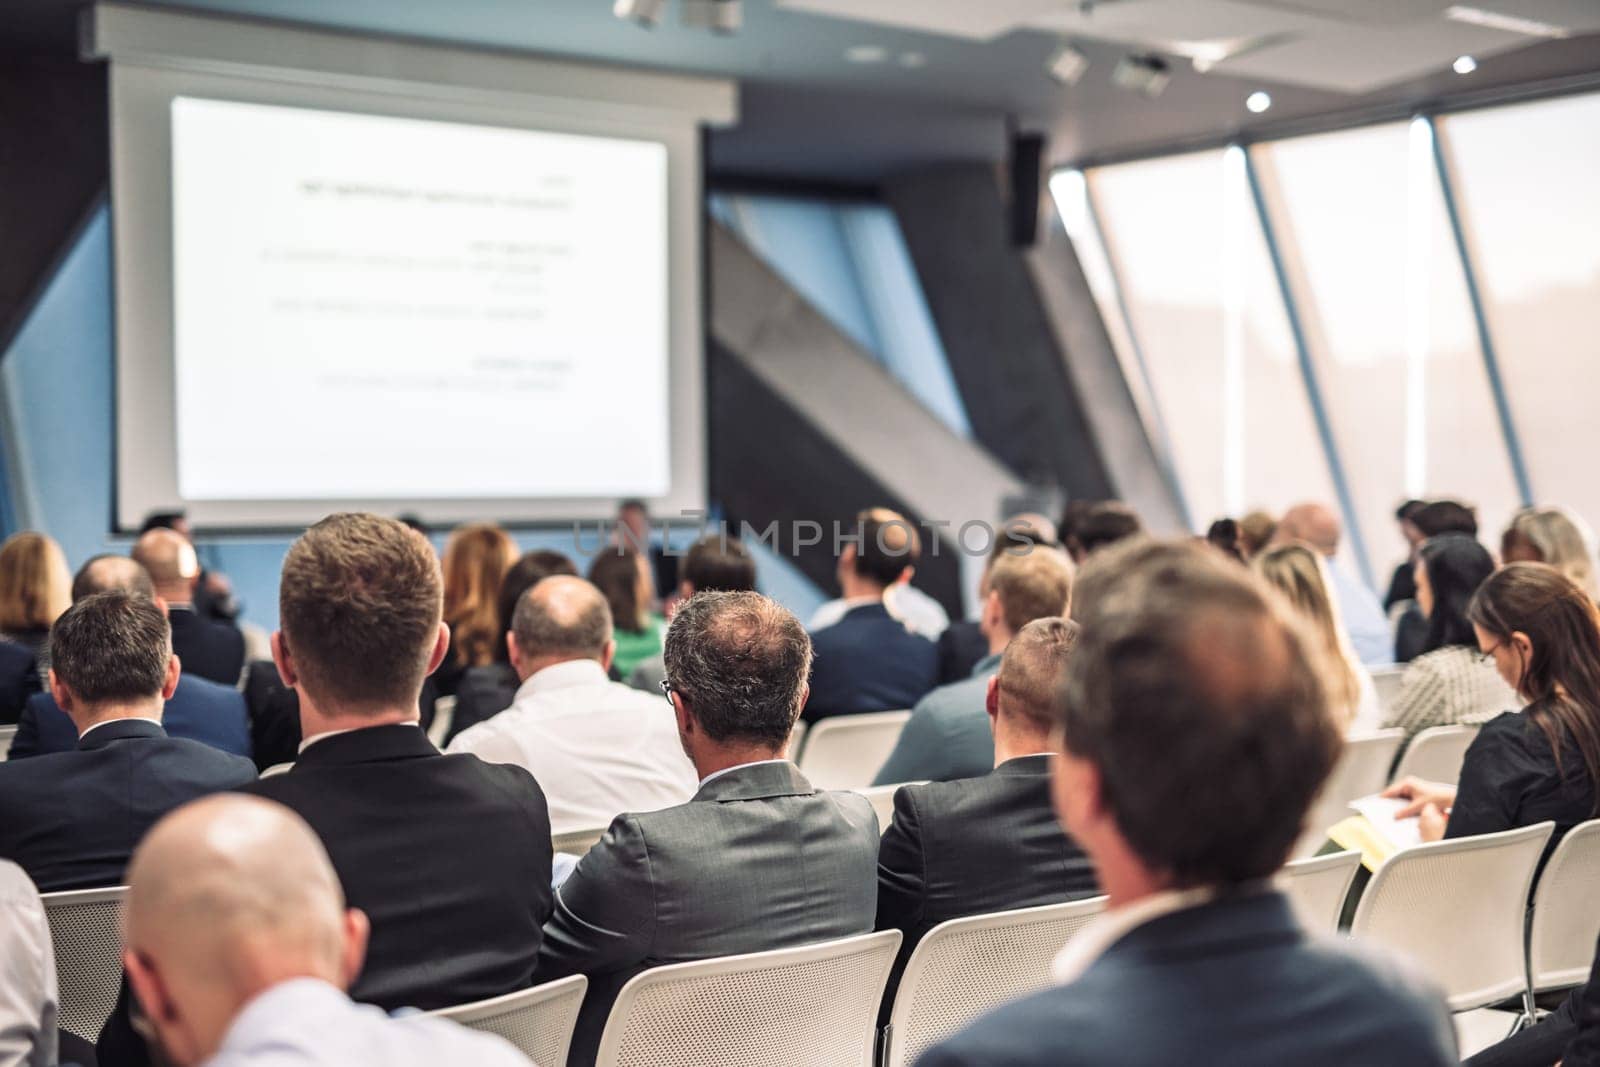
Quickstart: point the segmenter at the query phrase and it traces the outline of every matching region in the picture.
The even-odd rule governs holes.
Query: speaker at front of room
[[[1045,145],[1044,135],[1029,133],[1015,133],[1010,141],[1011,224],[1012,242],[1019,247],[1030,247],[1036,242],[1039,211],[1041,171]]]

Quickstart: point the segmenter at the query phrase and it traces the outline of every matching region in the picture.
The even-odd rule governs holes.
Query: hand
[[[1410,801],[1394,814],[1397,819],[1421,815],[1425,807],[1432,805],[1440,812],[1447,811],[1454,803],[1456,792],[1455,786],[1432,782],[1409,776],[1384,790],[1381,796]]]
[[[1436,804],[1428,803],[1423,808],[1419,816],[1419,837],[1424,843],[1435,842],[1443,840],[1447,824],[1447,816]]]

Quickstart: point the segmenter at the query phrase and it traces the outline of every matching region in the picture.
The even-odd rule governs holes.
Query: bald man
[[[236,686],[241,677],[245,658],[244,638],[235,627],[206,618],[195,610],[195,590],[201,574],[199,563],[192,544],[178,532],[165,528],[149,530],[139,538],[132,551],[132,559],[144,568],[154,586],[155,593],[166,605],[172,628],[173,646],[187,673],[227,686]]]
[[[345,992],[362,966],[369,927],[364,913],[346,908],[341,886],[323,847],[306,824],[281,805],[251,797],[225,796],[191,803],[154,826],[132,859],[125,921],[124,967],[152,1035],[174,1067],[245,1067],[472,1064],[476,1067],[527,1067],[528,1061],[504,1040],[416,1014],[393,1020],[377,1008],[353,1003]]]
[[[1273,537],[1273,544],[1303,542],[1325,558],[1341,618],[1354,649],[1362,663],[1369,666],[1384,665],[1394,662],[1394,639],[1382,608],[1372,589],[1346,572],[1336,559],[1342,537],[1341,521],[1332,510],[1318,503],[1303,503],[1290,508],[1280,520]]]
[[[680,747],[674,717],[659,697],[610,680],[608,673],[615,648],[610,610],[600,590],[582,578],[560,575],[542,579],[519,598],[506,640],[511,664],[521,682],[512,706],[457,736],[447,751],[472,753],[489,762],[516,764],[530,771],[546,793],[553,833],[603,827],[622,812],[651,811],[689,801],[697,786],[697,774]]]

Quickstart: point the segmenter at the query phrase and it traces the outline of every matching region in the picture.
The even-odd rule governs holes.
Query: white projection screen
[[[563,522],[609,515],[619,499],[639,497],[666,516],[706,506],[701,269],[700,125],[733,121],[731,84],[101,3],[90,16],[89,54],[110,60],[117,395],[116,524],[128,530],[151,511],[184,506],[197,526],[221,530],[295,528],[336,510],[410,511],[429,521]]]

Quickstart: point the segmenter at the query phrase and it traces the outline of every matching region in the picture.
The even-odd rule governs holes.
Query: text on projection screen
[[[175,378],[179,493],[188,500],[658,496],[669,489],[667,150],[661,143],[179,97],[172,101]]]

